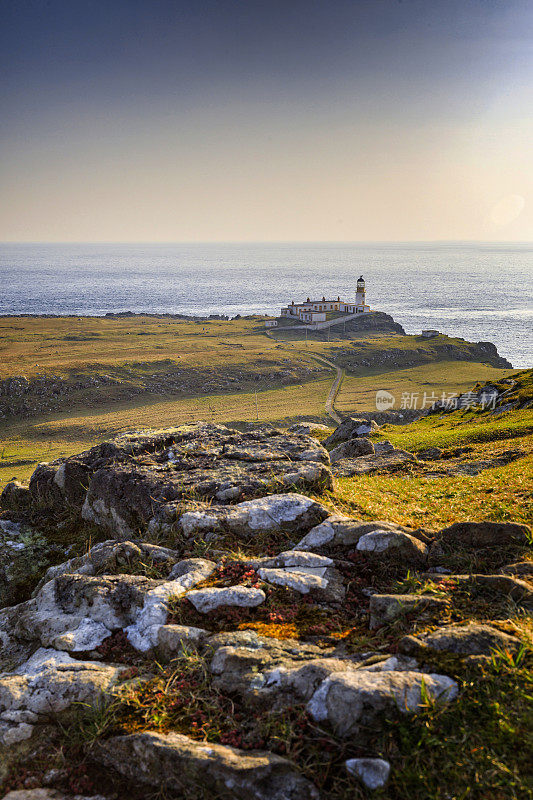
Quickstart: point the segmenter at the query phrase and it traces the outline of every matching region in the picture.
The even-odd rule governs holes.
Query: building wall
[[[364,303],[364,294],[363,296],[363,302],[349,303],[342,301],[320,301],[290,305],[281,309],[281,316],[288,316],[308,322],[312,320],[315,321],[325,321],[327,312],[335,311],[348,314],[361,313],[366,313],[370,312],[370,307]],[[362,295],[357,295],[358,298]]]

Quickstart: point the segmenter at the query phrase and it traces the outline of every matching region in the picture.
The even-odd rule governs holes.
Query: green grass
[[[448,707],[434,708],[429,706],[421,715],[412,718],[398,717],[394,726],[394,734],[384,749],[392,761],[391,780],[387,789],[374,795],[381,798],[404,800],[524,800],[533,797],[532,740],[533,722],[533,663],[530,657],[517,664],[505,656],[495,658],[493,663],[483,667],[460,667],[452,676],[459,680],[461,689],[458,701]]]
[[[504,370],[469,361],[448,361],[444,360],[403,369],[385,370],[381,367],[377,369],[358,370],[355,374],[346,374],[335,403],[336,409],[343,414],[357,415],[357,412],[376,411],[376,392],[381,389],[390,392],[396,399],[394,410],[401,410],[402,406],[407,407],[404,402],[410,403],[412,395],[418,409],[427,408],[445,393],[447,398],[452,393],[458,394],[470,390],[476,382],[496,381],[509,374],[509,370]]]
[[[428,478],[414,474],[362,476],[355,478],[341,478],[337,480],[334,502],[337,508],[360,518],[388,520],[416,528],[421,527],[433,531],[457,521],[465,520],[480,521],[485,520],[522,522],[529,525],[533,525],[533,457],[529,456],[511,464],[482,472],[476,476],[448,476]]]
[[[434,446],[447,448],[478,443],[494,442],[532,436],[533,430],[533,409],[510,411],[502,416],[483,414],[457,412],[444,415],[432,415],[423,418],[408,426],[384,425],[380,432],[382,438],[389,439],[394,445],[412,451]]]
[[[387,425],[382,427],[376,440],[388,439],[397,447],[415,452],[436,445],[444,451],[444,456],[455,456],[457,448],[467,447],[469,451],[460,457],[462,461],[471,462],[495,459],[509,450],[519,450],[524,455],[510,463],[483,471],[475,476],[444,474],[447,461],[426,462],[425,471],[435,470],[433,477],[425,477],[418,465],[407,465],[402,474],[364,476],[337,479],[334,501],[338,509],[368,519],[384,519],[415,527],[423,527],[433,531],[459,520],[515,521],[533,525],[533,409],[506,412],[500,417],[494,415],[457,412],[440,416],[432,415],[405,426]]]

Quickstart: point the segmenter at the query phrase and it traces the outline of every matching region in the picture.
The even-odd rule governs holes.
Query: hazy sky
[[[523,0],[188,0],[0,0],[0,240],[53,241],[193,241],[497,239],[533,240],[533,1]]]

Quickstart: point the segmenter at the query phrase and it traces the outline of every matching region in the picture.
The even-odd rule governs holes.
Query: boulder
[[[207,631],[197,627],[178,625],[163,625],[158,629],[157,640],[157,651],[162,660],[168,661],[184,652],[188,652],[192,648],[197,648],[202,645],[208,635]]]
[[[413,531],[395,523],[389,523],[384,521],[366,522],[336,515],[332,515],[316,526],[312,528],[296,546],[296,550],[313,550],[328,546],[344,546],[348,547],[356,545],[360,538],[365,534],[376,531],[397,531],[416,535]],[[417,531],[416,536],[420,535]]]
[[[214,797],[257,800],[318,800],[319,795],[315,787],[301,775],[290,761],[272,753],[259,751],[247,752],[231,747],[210,742],[196,741],[178,733],[163,734],[148,732],[114,737],[97,744],[94,757],[131,780],[169,791],[187,796],[193,791],[208,793]]]
[[[363,729],[373,725],[378,718],[397,709],[404,713],[420,711],[425,706],[427,697],[438,702],[447,702],[455,699],[458,693],[457,683],[445,675],[392,671],[374,672],[359,670],[332,674],[323,681],[308,703],[307,708],[312,717],[319,722],[328,722],[338,736],[356,735]]]
[[[450,605],[448,600],[427,595],[405,594],[398,595],[386,594],[373,594],[370,599],[370,629],[376,629],[408,614],[421,614],[425,613],[436,614],[445,610]]]
[[[28,514],[31,508],[32,498],[28,487],[23,486],[20,482],[15,480],[7,483],[0,495],[0,508],[6,512],[10,512],[18,514]]]
[[[108,528],[120,536],[126,536],[148,524],[166,504],[185,500],[192,494],[196,500],[209,500],[224,504],[263,495],[267,492],[297,487],[322,491],[332,487],[328,453],[313,438],[294,434],[284,434],[274,429],[242,433],[218,425],[198,424],[154,433],[149,438],[138,436],[125,442],[121,439],[115,442],[125,453],[120,464],[115,462],[95,472],[91,480],[82,512],[84,518]]]
[[[399,646],[401,651],[406,654],[419,655],[429,651],[436,652],[447,652],[459,655],[491,655],[492,652],[500,650],[516,653],[521,648],[521,641],[516,637],[505,633],[489,625],[472,623],[461,626],[457,625],[442,627],[430,633],[404,637],[400,642]]]
[[[383,560],[409,565],[419,566],[424,564],[427,558],[428,550],[427,546],[417,538],[401,531],[376,530],[365,534],[358,541],[356,549],[369,556]]]
[[[293,533],[308,529],[324,519],[327,515],[327,511],[318,503],[303,495],[293,493],[272,495],[241,503],[228,510],[226,522],[230,531],[240,536],[253,536],[261,533],[280,532]]]
[[[439,531],[438,537],[443,543],[465,547],[472,548],[513,544],[526,544],[531,538],[531,532],[527,525],[515,523],[501,523],[488,521],[480,522],[467,522],[455,523]]]
[[[374,790],[383,787],[386,783],[388,779],[390,771],[390,763],[385,760],[377,758],[354,758],[348,760],[344,763],[349,774],[356,776],[367,789]]]
[[[332,464],[344,458],[350,459],[359,457],[360,456],[370,455],[375,453],[375,448],[371,441],[365,438],[354,438],[338,445],[330,451],[330,459]]]
[[[343,458],[335,462],[333,466],[333,474],[338,477],[350,477],[356,475],[360,475],[378,473],[394,473],[404,468],[406,464],[417,461],[415,454],[396,448],[390,451],[379,454],[358,457],[353,459]]]
[[[374,421],[370,421],[363,419],[348,417],[342,421],[342,422],[328,438],[324,442],[325,447],[331,448],[341,443],[356,437],[363,437],[368,436],[380,428]]]
[[[242,433],[220,425],[198,423],[160,431],[140,432],[121,436],[79,455],[38,466],[30,480],[29,495],[31,507],[61,516],[67,507],[87,520],[108,529],[116,539],[129,539],[145,529],[154,518],[163,515],[168,506],[170,517],[188,501],[209,501],[224,505],[263,496],[267,493],[291,490],[297,488],[321,492],[333,487],[328,452],[313,437],[279,431],[272,428]],[[21,491],[11,487],[6,496],[8,501]]]
[[[32,735],[33,725],[47,720],[51,714],[57,714],[66,710],[74,704],[97,706],[111,696],[122,671],[121,668],[96,662],[76,660],[67,654],[51,649],[41,648],[26,662],[13,672],[0,674],[0,744],[10,745]]]

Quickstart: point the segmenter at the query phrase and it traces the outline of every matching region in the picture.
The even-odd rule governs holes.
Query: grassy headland
[[[98,317],[0,317],[0,488],[11,478],[27,479],[38,462],[77,452],[121,431],[139,427],[161,427],[201,418],[222,423],[281,422],[304,418],[331,423],[323,408],[334,373],[314,356],[322,356],[347,369],[336,406],[343,413],[374,410],[375,388],[386,388],[401,397],[401,392],[461,391],[479,380],[495,380],[508,372],[473,359],[472,344],[446,337],[428,341],[392,332],[360,331],[349,343],[335,334],[330,342],[316,338],[305,341],[300,330],[289,342],[284,332],[266,335],[262,318],[198,321],[150,316]]]

